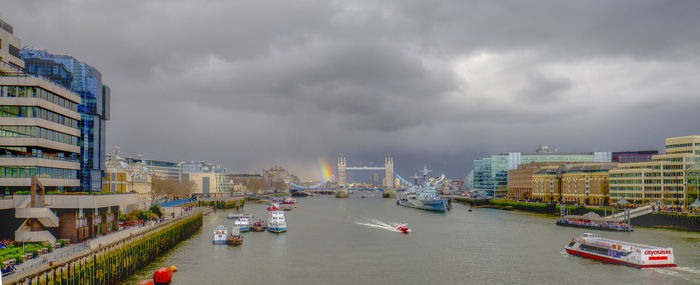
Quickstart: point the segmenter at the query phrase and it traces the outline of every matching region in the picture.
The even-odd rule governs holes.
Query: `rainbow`
[[[328,162],[322,157],[321,156],[318,160],[321,179],[326,179],[332,175],[333,175],[334,171],[334,170]]]

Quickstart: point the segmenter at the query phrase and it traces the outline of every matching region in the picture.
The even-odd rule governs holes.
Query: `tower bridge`
[[[383,189],[383,197],[391,197],[395,196],[396,190],[394,186],[394,162],[392,157],[390,156],[385,157],[384,167],[347,167],[346,157],[341,155],[338,159],[337,167],[338,171],[337,172],[338,182],[336,188],[336,196],[341,198],[348,197],[348,185],[346,171],[384,171],[385,175],[382,185]]]
[[[321,190],[328,191],[333,178],[337,179],[334,189],[337,198],[347,198],[349,194],[349,184],[347,180],[347,171],[384,171],[384,176],[381,187],[383,193],[383,197],[394,197],[396,194],[396,190],[399,185],[395,185],[394,178],[398,178],[400,182],[406,185],[413,185],[413,184],[399,175],[394,170],[394,162],[393,157],[389,156],[385,157],[384,167],[374,166],[348,167],[346,157],[342,155],[338,157],[337,164],[337,171],[327,178],[313,185],[306,186],[300,185],[290,182],[290,191],[312,191]]]

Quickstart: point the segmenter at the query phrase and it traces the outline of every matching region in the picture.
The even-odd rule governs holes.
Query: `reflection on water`
[[[634,232],[599,232],[602,236],[639,243],[673,247],[678,267],[670,269],[638,269],[574,257],[561,253],[563,246],[573,237],[580,235],[585,230],[555,226],[552,218],[536,214],[476,208],[471,212],[459,205],[445,215],[398,206],[393,199],[351,197],[346,199],[322,196],[298,199],[299,208],[287,213],[288,232],[279,235],[266,232],[246,232],[242,247],[231,247],[211,244],[211,232],[217,224],[232,225],[225,217],[231,211],[219,211],[205,218],[202,231],[153,263],[124,283],[129,285],[148,278],[157,267],[175,265],[180,269],[174,278],[174,284],[455,284],[563,284],[677,284],[700,283],[699,234],[665,230],[639,229]],[[246,212],[254,213],[257,218],[266,218],[265,206],[261,204],[246,204]],[[407,235],[394,233],[395,223],[408,223],[413,232]]]

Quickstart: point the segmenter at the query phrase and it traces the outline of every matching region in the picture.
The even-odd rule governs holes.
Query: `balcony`
[[[0,158],[38,158],[55,160],[62,161],[77,163],[80,163],[79,159],[75,158],[59,157],[59,156],[43,154],[38,154],[30,153],[28,154],[8,154],[0,155]]]
[[[79,160],[70,158],[63,158],[55,156],[46,155],[18,154],[13,154],[9,155],[0,155],[0,166],[29,167],[37,166],[42,167],[59,168],[66,169],[79,170],[80,168]]]

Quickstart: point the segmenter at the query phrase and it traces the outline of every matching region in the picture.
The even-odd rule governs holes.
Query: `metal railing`
[[[55,156],[42,154],[2,154],[1,153],[0,158],[38,158],[56,160],[71,162],[77,163],[81,162],[76,158],[71,158]]]
[[[76,92],[63,86],[59,84],[55,81],[51,79],[40,74],[35,74],[26,72],[23,68],[21,68],[0,59],[0,77],[34,77],[46,80],[52,84],[56,87],[74,95],[79,96]],[[5,71],[7,68],[11,69],[11,72]]]

